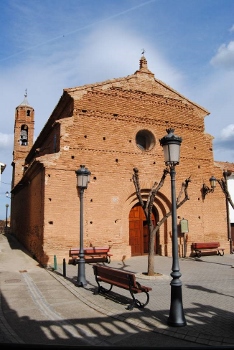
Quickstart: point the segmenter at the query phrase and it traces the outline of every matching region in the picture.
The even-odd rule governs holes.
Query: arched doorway
[[[131,210],[129,214],[129,244],[131,247],[131,256],[137,256],[147,254],[148,252],[149,246],[148,248],[149,240],[149,233],[147,224],[144,212],[140,204],[138,202]],[[156,221],[157,214],[155,210],[153,210],[152,217],[153,224],[154,224],[158,221]],[[158,240],[156,235],[155,250],[156,254],[157,252],[157,244]]]

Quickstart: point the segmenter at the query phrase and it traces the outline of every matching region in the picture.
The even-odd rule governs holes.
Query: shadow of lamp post
[[[174,129],[166,129],[168,135],[164,136],[160,141],[160,145],[163,147],[165,163],[170,169],[171,185],[172,218],[172,270],[171,275],[172,279],[170,284],[171,286],[171,295],[170,312],[168,320],[168,325],[178,327],[182,326],[186,326],[186,322],[183,309],[182,296],[182,283],[180,279],[181,275],[179,266],[178,247],[177,217],[176,191],[175,188],[175,166],[179,164],[180,152],[180,146],[183,138],[174,135]]]
[[[79,169],[75,171],[77,178],[77,188],[79,189],[80,195],[80,241],[79,258],[77,262],[78,264],[78,273],[77,282],[76,286],[83,287],[88,284],[87,283],[85,275],[85,261],[84,257],[83,236],[83,198],[84,190],[87,189],[88,184],[90,180],[90,177],[91,173],[86,167],[85,169],[85,165],[80,165]]]

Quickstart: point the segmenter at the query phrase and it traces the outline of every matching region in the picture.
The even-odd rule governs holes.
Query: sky
[[[233,117],[234,103],[234,0],[229,0],[65,0],[1,0],[0,11],[0,163],[6,164],[0,183],[0,220],[6,220],[6,204],[10,204],[10,199],[4,194],[11,191],[13,139],[15,112],[15,108],[23,102],[26,90],[28,102],[35,109],[35,140],[63,94],[63,89],[132,75],[139,67],[139,60],[144,49],[149,68],[156,77],[192,101],[203,107],[211,113],[205,119],[205,132],[213,136],[214,159],[218,161],[234,162],[234,122]]]

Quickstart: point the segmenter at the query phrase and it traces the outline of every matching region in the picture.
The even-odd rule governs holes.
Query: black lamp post
[[[84,189],[87,189],[88,184],[90,180],[90,177],[91,173],[86,167],[85,169],[85,165],[80,165],[79,169],[74,172],[76,172],[77,180],[77,186],[80,192],[80,248],[79,252],[78,269],[77,286],[82,287],[86,285],[87,285],[87,283],[85,275],[85,261],[84,257],[83,236],[83,197]]]
[[[8,211],[9,204],[6,204],[6,221],[5,226],[7,230],[8,221],[7,223]]]
[[[174,129],[166,129],[168,135],[164,136],[160,141],[161,146],[163,147],[165,162],[166,166],[169,166],[170,170],[171,184],[172,216],[172,269],[171,275],[172,279],[170,284],[171,286],[171,297],[170,312],[168,320],[168,324],[171,326],[175,326],[177,327],[186,325],[186,321],[184,315],[182,299],[182,283],[180,280],[181,275],[179,266],[178,249],[177,217],[176,195],[175,184],[175,166],[179,164],[180,152],[180,146],[183,138],[174,135]]]

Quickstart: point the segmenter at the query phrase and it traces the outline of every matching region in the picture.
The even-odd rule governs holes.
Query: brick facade
[[[12,232],[32,253],[44,265],[51,265],[55,254],[59,263],[63,258],[68,259],[68,248],[79,246],[79,234],[80,206],[79,197],[76,187],[76,177],[75,172],[83,163],[91,172],[91,180],[84,194],[84,246],[110,245],[114,260],[132,256],[129,241],[129,215],[132,208],[138,202],[132,178],[133,168],[138,167],[142,192],[146,197],[155,181],[160,181],[165,166],[162,148],[159,141],[166,133],[166,129],[171,127],[175,129],[175,134],[182,137],[180,164],[176,168],[176,190],[178,194],[183,181],[191,175],[191,182],[188,188],[190,200],[177,210],[178,226],[182,217],[189,221],[189,229],[187,245],[187,256],[191,253],[190,244],[195,241],[220,241],[222,246],[228,249],[226,201],[221,189],[217,187],[214,194],[210,193],[203,200],[201,191],[204,181],[208,186],[210,175],[222,178],[222,169],[214,163],[212,145],[213,136],[205,133],[204,118],[210,113],[206,110],[155,78],[153,73],[149,71],[145,57],[141,57],[139,70],[126,77],[64,90],[63,94],[39,136],[24,158],[19,152],[14,152],[14,162],[23,161],[25,166],[22,178],[16,181],[12,191],[11,226]],[[170,210],[171,194],[170,176],[169,175],[155,200],[154,206],[159,220]],[[171,256],[171,217],[161,227],[157,237],[160,254]],[[153,137],[155,143],[154,147],[143,150],[136,144],[136,134],[142,130],[147,130]],[[181,256],[183,248],[183,237],[179,235],[179,251]],[[14,151],[19,146],[15,138]]]

